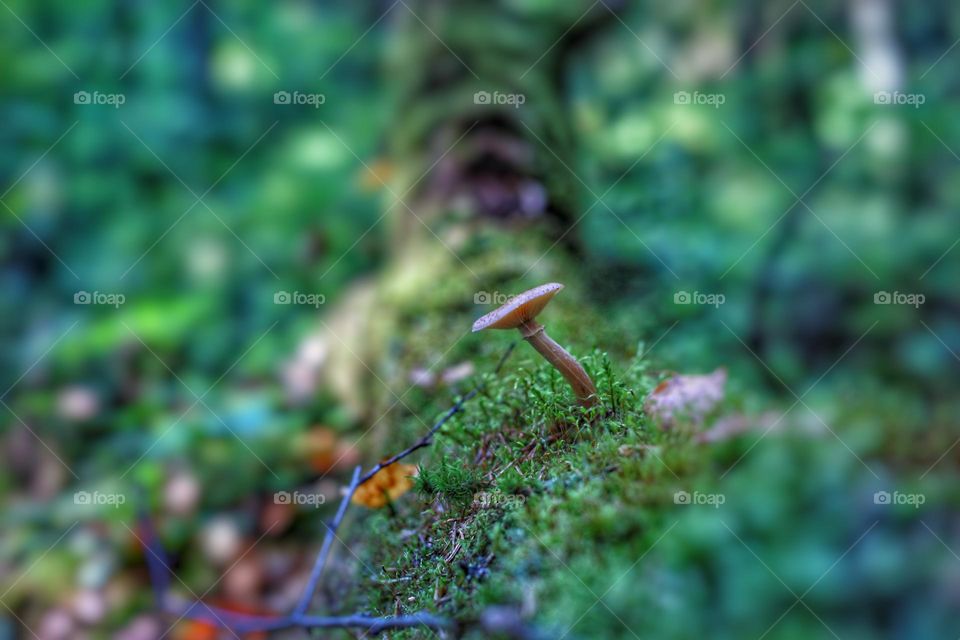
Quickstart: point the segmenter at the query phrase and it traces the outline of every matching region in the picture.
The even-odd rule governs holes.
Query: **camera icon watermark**
[[[892,292],[884,291],[879,291],[874,294],[874,304],[881,305],[908,305],[916,308],[925,303],[925,295],[918,293],[908,293],[896,291]]]
[[[325,303],[326,299],[324,294],[316,293],[307,293],[296,291],[291,292],[285,291],[276,291],[273,297],[274,304],[283,305],[305,305],[317,308]]]
[[[126,502],[126,496],[121,493],[104,493],[97,491],[92,492],[84,491],[78,491],[74,493],[73,500],[74,504],[84,506],[111,506],[117,508]]]
[[[891,105],[898,106],[902,105],[911,106],[918,108],[926,102],[926,98],[925,94],[919,93],[906,93],[898,91],[876,91],[873,96],[874,104],[881,105]]]
[[[706,505],[718,508],[726,502],[725,494],[715,493],[702,493],[698,491],[691,493],[681,490],[674,492],[673,499],[674,503],[678,505]]]
[[[125,103],[126,99],[125,95],[121,93],[102,93],[98,91],[89,92],[87,91],[78,91],[73,94],[73,103],[79,105],[105,105],[112,106],[117,109]]]
[[[274,492],[274,503],[280,505],[310,506],[316,508],[326,503],[326,499],[325,495],[317,493],[305,493],[297,491],[291,492],[284,491]]]
[[[117,308],[125,303],[125,295],[117,293],[108,293],[97,291],[90,292],[86,291],[76,291],[73,297],[74,304],[81,305],[105,305]]]
[[[519,93],[505,93],[497,91],[491,92],[481,90],[474,93],[473,102],[478,105],[506,105],[518,108],[526,102],[526,98],[525,94]]]
[[[287,91],[276,91],[273,96],[273,103],[279,105],[306,105],[311,106],[316,109],[326,102],[325,94],[317,93],[305,93],[298,91],[289,92]]]
[[[673,298],[674,304],[683,305],[703,305],[712,306],[716,308],[725,303],[725,295],[718,293],[704,293],[696,291],[691,292],[682,290],[675,292]]]
[[[726,96],[722,93],[705,93],[697,91],[691,92],[681,90],[674,93],[673,98],[674,104],[681,105],[704,105],[718,108],[726,102]]]
[[[925,494],[914,493],[916,494],[903,493],[896,491],[892,492],[882,491],[878,491],[874,493],[873,500],[874,504],[881,505],[908,505],[918,509],[926,500]]]

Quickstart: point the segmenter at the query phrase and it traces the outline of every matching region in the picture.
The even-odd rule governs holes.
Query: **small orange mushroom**
[[[412,477],[417,476],[417,467],[413,465],[394,463],[385,467],[372,476],[368,481],[357,487],[352,498],[352,502],[372,509],[381,508],[394,501],[413,487]]]
[[[475,321],[472,328],[473,332],[489,329],[518,329],[523,337],[549,362],[558,370],[571,386],[581,406],[590,407],[596,403],[596,389],[585,370],[574,357],[546,334],[544,326],[534,320],[555,295],[565,287],[559,283],[548,283],[524,292],[508,300],[505,304]]]

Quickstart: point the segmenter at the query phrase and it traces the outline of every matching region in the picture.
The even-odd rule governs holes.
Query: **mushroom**
[[[352,498],[352,502],[373,509],[380,508],[395,500],[412,488],[414,484],[412,478],[417,475],[417,467],[413,465],[402,464],[397,461],[381,469],[366,482],[357,487]]]
[[[475,321],[472,328],[473,332],[489,329],[518,329],[523,337],[528,342],[549,362],[558,370],[571,386],[581,406],[588,408],[596,403],[596,389],[586,372],[576,359],[546,334],[544,326],[534,320],[556,294],[565,287],[559,283],[548,283],[524,292],[513,297],[500,307]]]

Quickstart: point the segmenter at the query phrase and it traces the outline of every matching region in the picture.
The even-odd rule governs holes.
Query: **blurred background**
[[[190,585],[210,585],[257,536],[282,536],[296,552],[265,554],[212,593],[248,609],[264,583],[293,584],[310,549],[295,543],[317,531],[308,516],[279,509],[266,497],[309,479],[333,501],[346,468],[397,447],[395,441],[359,443],[380,406],[353,379],[323,382],[342,340],[322,336],[339,312],[341,332],[421,296],[356,308],[357,285],[411,268],[405,258],[439,252],[452,262],[427,274],[437,291],[457,291],[459,309],[477,317],[493,291],[517,292],[536,260],[497,280],[482,270],[483,244],[461,260],[457,236],[495,228],[492,245],[512,252],[515,237],[556,260],[574,290],[612,329],[588,345],[626,356],[649,351],[663,371],[710,371],[722,365],[743,407],[792,409],[846,422],[836,446],[883,457],[873,477],[895,475],[908,483],[955,473],[960,457],[956,424],[960,333],[956,279],[960,263],[960,122],[957,118],[960,7],[944,0],[912,3],[878,0],[560,2],[520,0],[452,5],[440,2],[85,2],[3,0],[0,10],[0,179],[2,364],[0,374],[2,538],[0,542],[0,637],[159,637],[135,528],[138,507],[170,517],[165,536],[180,552],[178,567]],[[960,531],[955,492],[914,533],[944,567],[944,602],[959,603]],[[409,377],[383,374],[386,347],[363,358],[392,385]],[[433,349],[447,368],[481,348],[447,356],[446,336]],[[867,560],[906,562],[906,557],[882,548]],[[404,325],[412,334],[435,325],[425,320]],[[199,637],[209,629],[176,629],[182,637]]]

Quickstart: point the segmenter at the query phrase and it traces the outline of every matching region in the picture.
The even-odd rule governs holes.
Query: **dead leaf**
[[[439,384],[449,386],[461,381],[474,374],[475,370],[474,364],[470,361],[464,361],[453,365],[445,370],[438,376],[426,368],[418,367],[411,370],[409,376],[410,383],[421,388],[432,388]]]
[[[441,374],[441,382],[446,385],[451,385],[469,377],[475,372],[474,364],[470,361],[464,361],[448,368]]]
[[[436,383],[436,376],[426,368],[419,367],[412,370],[409,375],[410,382],[414,385],[423,388],[432,388]]]
[[[644,407],[645,412],[663,429],[671,429],[683,423],[688,423],[695,427],[701,426],[708,415],[723,399],[727,373],[724,368],[719,368],[713,372],[705,375],[676,375],[660,383],[647,398]]]
[[[709,429],[697,435],[695,441],[702,444],[727,440],[752,430],[760,430],[766,433],[771,430],[778,430],[783,428],[787,425],[781,421],[783,416],[778,418],[775,412],[768,412],[757,416],[748,416],[740,414],[728,416],[717,420]]]
[[[226,637],[235,637],[223,631],[215,624],[202,620],[183,620],[177,626],[174,636],[175,640],[216,640]],[[267,610],[245,604],[222,599],[211,600],[210,605],[229,612],[254,616],[271,616],[275,614]],[[243,635],[244,640],[265,640],[267,634],[263,632],[254,632]]]

